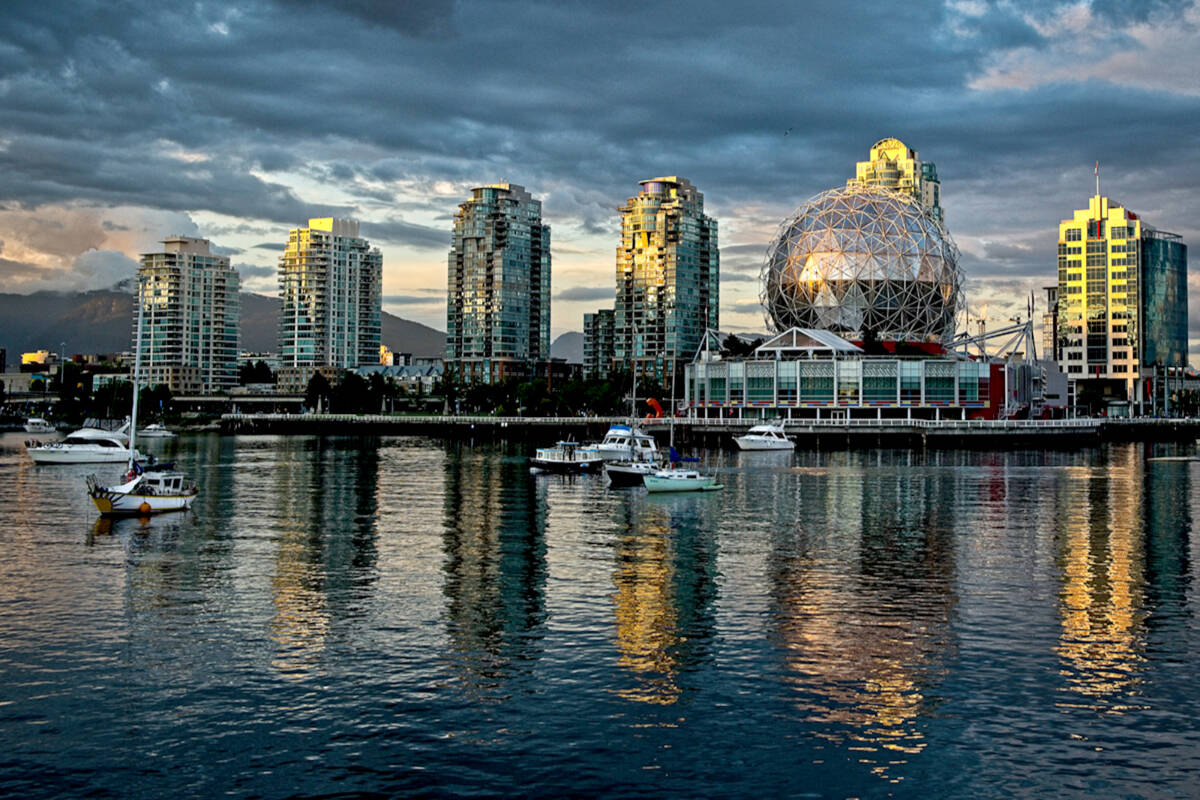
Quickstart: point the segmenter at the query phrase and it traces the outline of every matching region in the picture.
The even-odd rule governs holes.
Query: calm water
[[[194,474],[203,492],[192,514],[100,524],[83,490],[83,475],[117,468],[34,467],[19,449],[23,435],[7,434],[0,447],[0,795],[27,797],[255,797],[393,795],[936,797],[1079,796],[1195,797],[1200,785],[1199,566],[1200,461],[1147,461],[1147,455],[1196,455],[1195,446],[1124,446],[1078,452],[827,452],[712,454],[727,487],[720,493],[660,497],[606,488],[604,477],[532,477],[518,447],[459,445],[410,438],[342,439],[201,436],[151,445]]]

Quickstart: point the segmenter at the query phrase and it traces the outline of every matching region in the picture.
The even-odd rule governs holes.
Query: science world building
[[[783,222],[769,247],[761,272],[761,302],[771,336],[747,358],[724,357],[714,342],[700,350],[685,372],[685,403],[693,416],[716,416],[810,418],[960,418],[997,416],[1009,400],[1005,365],[993,359],[971,357],[948,350],[964,307],[959,252],[943,222],[936,173],[916,162],[916,153],[898,140],[885,139],[872,148],[871,161],[859,164],[855,180],[812,197]],[[908,182],[892,176],[904,172],[896,166],[907,167]]]

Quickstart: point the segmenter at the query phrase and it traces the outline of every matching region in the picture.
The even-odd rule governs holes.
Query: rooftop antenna
[[[1099,172],[1098,168],[1100,163],[1097,160],[1095,163],[1094,172],[1096,187],[1096,194],[1098,198],[1100,195],[1100,189]]]

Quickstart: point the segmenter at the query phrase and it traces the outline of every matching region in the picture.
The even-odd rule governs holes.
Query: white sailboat
[[[168,468],[142,467],[136,459],[135,440],[137,429],[137,420],[144,305],[139,291],[137,302],[139,307],[134,366],[132,412],[129,428],[129,449],[128,469],[121,484],[110,486],[101,485],[94,474],[87,477],[88,493],[102,516],[146,516],[151,514],[189,509],[198,494],[198,488],[189,483],[183,473]]]

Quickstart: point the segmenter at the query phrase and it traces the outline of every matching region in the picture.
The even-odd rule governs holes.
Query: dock
[[[1052,420],[809,419],[788,421],[785,431],[801,445],[848,446],[1010,447],[1014,446],[1065,447],[1094,445],[1109,441],[1185,441],[1200,438],[1200,418],[1147,418],[1131,419],[1075,418]],[[540,444],[568,438],[580,441],[600,439],[612,424],[628,424],[628,417],[505,417],[481,415],[368,415],[307,413],[303,414],[224,414],[220,422],[221,432],[235,434],[316,435],[406,435],[461,439],[523,439]],[[731,447],[734,438],[762,420],[727,418],[651,418],[638,422],[644,429],[662,439],[672,434],[677,444],[710,447]]]

